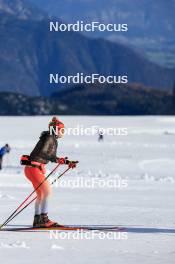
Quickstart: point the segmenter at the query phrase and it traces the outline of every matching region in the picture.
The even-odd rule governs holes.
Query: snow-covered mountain
[[[44,16],[43,12],[39,11],[36,7],[34,7],[30,4],[21,0],[0,0],[0,14],[5,13],[15,16],[16,18],[25,19],[30,19],[28,18],[35,19],[40,19],[44,17]]]
[[[48,28],[49,22],[49,18],[30,5],[21,0],[14,0],[13,4],[9,1],[5,0],[1,0],[0,29],[1,38],[0,47],[0,63],[1,67],[0,76],[0,91],[4,91],[21,93],[33,96],[45,95],[46,96],[50,95],[54,92],[58,91],[61,85],[50,85],[48,79],[50,73],[58,73],[61,75],[73,75],[77,73],[91,74],[96,73],[102,74],[106,76],[111,75],[127,75],[130,83],[140,83],[150,87],[166,90],[171,90],[174,79],[174,71],[161,67],[151,62],[144,57],[126,46],[117,43],[113,43],[103,39],[92,39],[75,32],[58,32],[53,34],[49,32]]]
[[[26,1],[30,1],[50,14],[69,22],[76,22],[77,20],[92,21],[99,21],[103,23],[127,23],[129,26],[129,31],[125,34],[107,33],[103,32],[103,37],[104,37],[113,41],[120,41],[129,44],[146,52],[150,59],[164,65],[175,67],[175,45],[174,41],[175,37],[175,21],[174,16],[175,4],[175,0],[157,0],[159,1],[151,0],[97,0],[43,0],[24,0]],[[94,32],[94,36],[101,36],[101,33]]]

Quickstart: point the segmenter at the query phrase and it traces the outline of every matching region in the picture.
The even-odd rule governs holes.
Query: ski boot
[[[41,214],[41,218],[40,227],[44,227],[47,228],[52,227],[56,227],[61,226],[55,222],[54,222],[49,219],[47,214],[45,213],[46,214]]]
[[[36,215],[34,216],[33,227],[39,227],[41,224],[41,215]]]

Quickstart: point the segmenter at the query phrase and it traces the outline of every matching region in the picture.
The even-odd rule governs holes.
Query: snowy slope
[[[96,136],[67,136],[60,140],[58,156],[67,156],[71,159],[80,161],[77,169],[68,173],[60,183],[53,188],[53,196],[50,202],[50,214],[53,219],[65,224],[98,225],[114,225],[126,227],[127,237],[123,238],[121,234],[113,239],[100,239],[98,235],[95,239],[73,239],[73,231],[67,239],[50,240],[49,233],[45,232],[40,233],[22,232],[0,232],[0,263],[46,263],[50,262],[71,263],[141,263],[139,262],[152,264],[159,263],[174,263],[175,252],[174,248],[175,236],[175,213],[174,209],[175,199],[175,168],[174,164],[175,154],[175,117],[169,117],[61,117],[67,127],[74,127],[78,124],[87,126],[99,125],[103,127],[124,127],[128,129],[128,136],[105,136],[104,142],[99,143]],[[0,174],[0,224],[33,189],[23,174],[23,169],[19,164],[20,155],[30,153],[38,138],[41,131],[46,129],[50,117],[0,117],[0,146],[7,142],[12,146],[12,152],[4,158],[4,167]],[[11,223],[13,225],[31,225],[33,216],[33,205]],[[125,181],[128,186],[121,188],[109,188],[106,184],[103,188],[98,185],[99,182],[107,183],[116,179],[120,182]],[[76,182],[80,178],[84,184],[88,180],[97,183],[93,189],[83,185],[78,188],[71,188],[68,183]],[[48,173],[53,167],[52,163],[48,167]]]

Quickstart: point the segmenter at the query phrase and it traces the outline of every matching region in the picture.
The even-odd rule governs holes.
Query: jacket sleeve
[[[0,149],[0,155],[2,155],[2,156],[6,154],[6,149],[4,147]]]
[[[10,153],[11,149],[9,146],[6,150],[7,153]]]
[[[57,155],[56,157],[57,148],[55,148],[55,145],[54,140],[52,136],[49,135],[44,138],[42,143],[43,145],[42,152],[41,150],[40,157],[42,157],[44,159],[48,160],[46,161],[57,162]]]

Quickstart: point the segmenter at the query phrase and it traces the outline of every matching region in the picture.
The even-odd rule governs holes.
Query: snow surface
[[[164,264],[170,264],[175,262],[175,163],[175,117],[71,117],[60,117],[67,127],[74,127],[78,124],[86,126],[100,125],[102,127],[126,127],[128,131],[128,136],[105,136],[104,142],[99,143],[96,136],[66,136],[59,141],[59,147],[58,156],[67,156],[72,160],[79,160],[80,162],[76,170],[69,172],[64,178],[64,183],[73,182],[80,179],[84,182],[93,181],[107,183],[112,180],[124,181],[128,185],[120,188],[101,187],[97,185],[93,188],[82,186],[78,188],[71,188],[68,184],[64,187],[58,183],[53,189],[53,196],[50,202],[50,217],[62,224],[75,225],[113,225],[125,227],[126,234],[117,233],[116,239],[100,239],[97,231],[95,239],[75,239],[74,232],[69,232],[68,238],[50,239],[49,232],[0,232],[0,263],[61,263],[81,264],[92,263],[110,263],[129,264],[133,263]],[[23,174],[23,168],[18,164],[21,154],[29,154],[38,139],[41,131],[46,129],[50,117],[0,117],[1,126],[0,133],[0,146],[8,142],[12,147],[11,153],[4,158],[4,167],[0,174],[0,223],[2,223],[27,195],[32,191],[32,187]],[[33,206],[31,206],[9,224],[17,226],[26,225],[31,225],[33,218]],[[50,164],[47,173],[55,166]],[[63,171],[63,167],[58,171]]]

